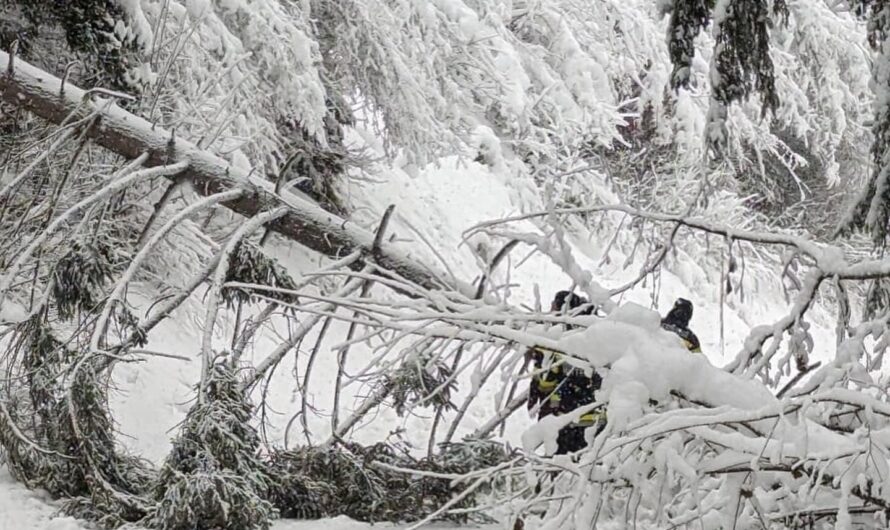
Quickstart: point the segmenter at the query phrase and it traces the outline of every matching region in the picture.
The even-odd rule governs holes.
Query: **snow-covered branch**
[[[153,166],[180,163],[189,169],[181,174],[191,181],[193,189],[202,195],[213,195],[233,189],[241,189],[246,192],[240,197],[226,201],[223,205],[242,216],[251,217],[261,212],[283,206],[288,209],[287,213],[269,225],[272,230],[317,252],[338,258],[357,250],[370,257],[374,243],[373,234],[292,193],[276,193],[274,184],[239,168],[183,139],[107,101],[91,101],[83,90],[68,84],[61,93],[62,81],[18,58],[8,74],[0,76],[0,97],[6,103],[30,111],[51,122],[60,123],[70,115],[96,113],[103,126],[90,128],[87,134],[101,146],[127,158],[134,158],[147,153],[146,165]],[[448,275],[427,272],[436,268],[431,265],[419,266],[413,256],[389,244],[382,242],[374,260],[380,267],[394,271],[416,283],[432,288],[440,288]],[[11,60],[7,53],[0,51],[0,70],[7,71]],[[472,294],[470,286],[452,286]],[[359,271],[364,264],[358,263],[353,266]]]

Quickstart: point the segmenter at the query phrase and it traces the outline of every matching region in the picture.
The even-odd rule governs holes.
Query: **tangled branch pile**
[[[887,524],[890,496],[890,381],[881,368],[890,335],[890,266],[883,256],[890,213],[890,65],[890,6],[875,0],[848,2],[721,0],[626,1],[276,1],[82,0],[44,3],[11,0],[0,10],[0,200],[0,443],[6,464],[21,481],[66,499],[66,510],[110,528],[134,521],[156,528],[267,528],[275,516],[320,517],[343,513],[362,520],[469,519],[481,498],[554,528],[591,528],[599,522],[702,527]],[[477,252],[485,270],[475,289],[387,238],[385,220],[373,235],[345,197],[384,170],[411,173],[450,156],[514,185],[523,214],[477,226],[466,234],[505,250]],[[744,286],[745,256],[778,279],[791,303],[787,316],[752,330],[731,362],[720,369],[687,354],[658,327],[658,314],[619,299],[673,264],[670,251],[693,255],[718,281],[721,309],[730,286]],[[121,450],[108,401],[114,367],[152,357],[189,358],[146,348],[157,324],[172,317],[207,284],[194,402],[161,469]],[[521,349],[544,346],[604,378],[596,405],[607,409],[608,426],[576,460],[541,453],[573,415],[545,418],[526,431],[519,457],[486,438],[523,404]],[[598,316],[568,318],[531,311],[511,299],[515,271],[496,272],[504,256],[519,246],[550,259],[596,307]],[[291,449],[263,445],[265,399],[276,371],[292,351],[301,409],[298,415],[309,446]],[[383,442],[363,448],[348,436],[370,413],[390,409],[404,418],[431,408],[426,457]],[[346,326],[338,347],[329,440],[316,446],[307,420],[314,365],[328,329]],[[599,231],[610,241],[596,258],[606,263],[614,244],[629,264],[648,246],[639,276],[624,284],[601,285],[579,259],[572,243]],[[810,359],[815,343],[808,318],[819,299],[837,304],[836,345],[819,369]],[[271,233],[328,259],[298,279],[267,253]],[[494,417],[463,442],[455,442],[485,383],[503,375]],[[849,252],[856,240],[822,245],[796,233],[826,234],[835,226],[868,229],[876,252]],[[281,340],[257,362],[248,362],[243,352],[263,332]],[[350,384],[372,389],[341,422],[341,395]],[[848,199],[846,190],[870,173],[847,214],[825,206]],[[350,362],[360,344],[369,360],[356,372]],[[708,246],[712,237],[726,241],[727,251]],[[815,214],[788,203],[822,205]]]

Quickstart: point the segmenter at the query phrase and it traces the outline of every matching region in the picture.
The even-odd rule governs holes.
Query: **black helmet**
[[[572,292],[564,290],[557,292],[551,304],[551,311],[571,311],[589,302],[586,299]],[[584,311],[583,314],[589,314],[590,311]]]
[[[663,320],[664,323],[671,324],[684,328],[688,326],[693,314],[693,306],[691,302],[683,298],[679,298],[675,301],[674,305],[667,315]]]

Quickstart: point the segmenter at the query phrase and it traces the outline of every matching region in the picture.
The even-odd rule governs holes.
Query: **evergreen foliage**
[[[129,22],[118,2],[111,0],[53,0],[29,1],[11,0],[7,9],[16,8],[21,9],[26,23],[15,33],[26,58],[37,40],[60,28],[67,45],[86,68],[86,72],[79,72],[82,83],[88,86],[101,86],[126,91],[131,91],[139,88],[131,76],[131,70],[138,65],[138,58],[141,48],[129,27]]]
[[[224,282],[235,282],[257,284],[275,288],[293,290],[297,288],[296,284],[284,268],[275,259],[268,256],[256,245],[248,241],[240,241],[235,249],[230,259]],[[228,308],[232,308],[239,304],[248,304],[254,300],[249,291],[237,288],[225,287],[222,291],[222,296]],[[290,304],[298,303],[298,299],[296,295],[289,293],[284,293],[270,290],[262,293],[266,297]]]
[[[868,42],[877,54],[873,64],[872,78],[876,94],[872,131],[874,139],[871,147],[872,163],[871,172],[849,219],[849,225],[867,229],[875,242],[882,247],[887,244],[888,226],[890,222],[890,187],[887,180],[890,175],[890,50],[888,46],[890,35],[890,4],[881,1],[859,0],[855,2],[860,13],[868,15]]]
[[[668,28],[668,49],[673,68],[671,75],[671,86],[675,89],[679,87],[688,88],[692,79],[690,70],[695,51],[695,40],[701,31],[709,23],[713,0],[674,0],[672,6]]]
[[[50,452],[36,456],[10,451],[9,461],[16,474],[31,486],[43,488],[55,496],[66,498],[63,510],[80,517],[93,520],[106,527],[115,528],[124,522],[137,520],[145,515],[142,498],[153,477],[152,469],[141,459],[121,453],[117,447],[114,428],[103,385],[89,362],[77,362],[77,354],[52,336],[51,329],[45,324],[46,311],[34,316],[17,327],[13,349],[23,356],[23,365],[28,375],[27,385],[30,401],[16,407],[20,414],[33,409],[30,432],[34,440]]]
[[[706,134],[707,143],[717,157],[727,157],[728,132],[726,127],[728,108],[732,103],[745,100],[753,91],[761,95],[761,118],[769,112],[775,112],[779,106],[779,98],[776,88],[773,62],[771,58],[769,32],[770,14],[766,0],[720,0],[715,15],[715,42],[710,75],[711,87],[711,103],[708,114],[708,130]]]
[[[769,23],[770,17],[767,1],[762,0],[732,0],[725,4],[726,13],[719,20],[718,25],[715,52],[715,71],[711,76],[718,80],[713,83],[713,98],[726,105],[747,98],[754,90],[761,95],[764,115],[767,111],[775,111],[779,104],[779,98],[776,90],[773,64],[770,55]]]
[[[422,356],[418,356],[408,360],[400,366],[391,374],[386,375],[381,384],[390,386],[395,410],[401,416],[409,409],[417,405],[438,408],[454,408],[450,400],[451,393],[455,390],[456,384],[451,370],[445,363]]]
[[[872,68],[872,82],[876,93],[872,129],[873,141],[871,145],[871,166],[869,174],[861,191],[849,214],[840,225],[841,231],[856,228],[867,230],[882,256],[887,245],[888,230],[890,230],[890,166],[890,47],[890,4],[879,0],[853,0],[852,4],[861,16],[867,16],[867,27],[868,43],[876,53]],[[890,283],[885,279],[874,279],[866,292],[865,315],[878,315],[890,306]]]
[[[668,0],[670,20],[653,19],[649,0],[523,2],[342,0],[223,2],[219,1],[15,0],[2,4],[0,47],[18,37],[22,54],[57,72],[72,57],[84,61],[81,84],[132,91],[140,87],[133,70],[142,54],[150,56],[151,92],[132,105],[153,124],[171,131],[171,152],[179,137],[307,193],[332,212],[347,212],[337,184],[366,171],[345,149],[347,124],[367,148],[409,173],[440,157],[473,158],[515,184],[523,213],[554,205],[590,206],[622,200],[664,212],[687,212],[690,219],[718,218],[729,227],[772,224],[793,229],[810,225],[785,207],[796,188],[816,192],[812,206],[824,206],[838,197],[829,187],[853,182],[839,177],[837,161],[851,162],[844,175],[856,175],[858,149],[864,149],[860,110],[871,97],[855,73],[869,58],[857,48],[846,17],[819,3],[754,0]],[[69,244],[55,234],[19,275],[1,275],[17,303],[29,288],[34,300],[22,306],[27,317],[15,324],[5,355],[0,438],[10,469],[29,485],[67,499],[65,510],[112,528],[134,520],[158,529],[267,529],[275,516],[314,518],[343,514],[365,521],[417,521],[460,494],[465,483],[446,479],[504,463],[510,456],[497,442],[473,441],[447,445],[424,459],[384,442],[367,447],[339,439],[328,445],[261,453],[253,406],[234,365],[215,362],[160,471],[118,449],[108,403],[109,365],[132,354],[125,349],[149,340],[123,295],[112,310],[119,329],[134,340],[117,348],[104,328],[95,347],[93,323],[117,271],[113,260],[144,224],[145,214],[156,180],[126,189],[71,224]],[[738,450],[751,486],[691,469],[720,450],[691,430],[646,435],[583,465],[606,465],[613,476],[578,475],[577,500],[618,520],[627,497],[661,524],[668,510],[691,503],[699,483],[729,490],[752,519],[746,499],[771,496],[774,476],[756,469],[768,443],[785,443],[763,427],[763,417],[732,419],[735,404],[718,405],[731,418],[713,426],[716,443],[758,442],[759,458]],[[420,300],[400,303],[363,296],[349,301],[353,323],[366,328],[365,342],[385,341],[380,358],[393,371],[367,371],[401,417],[420,407],[451,408],[461,367],[437,356],[412,357],[393,345],[424,330],[397,326],[421,321],[464,336],[485,335],[485,342],[514,346],[516,336],[497,336],[498,328],[520,333],[508,306],[496,330],[466,296],[430,294],[409,288]],[[869,228],[880,243],[886,242],[890,200],[890,51],[890,9],[885,1],[857,1],[860,14],[870,10],[869,41],[878,54],[872,78],[877,86],[872,173],[850,224]],[[2,200],[0,221],[17,215],[42,229],[63,208],[104,187],[119,162],[88,155],[77,165],[82,143],[69,167],[59,171],[72,145],[62,148]],[[819,414],[849,416],[854,428],[883,426],[858,412],[889,414],[856,384],[871,369],[858,344],[838,352],[838,361],[814,384],[855,394],[857,403],[805,404],[816,412],[782,428],[806,427]],[[746,381],[772,398],[768,385],[778,381],[770,362],[788,331],[798,371],[808,367],[804,313],[812,300],[795,303],[794,326],[764,326],[773,341],[749,339],[738,361]],[[298,287],[286,268],[245,240],[234,249],[224,280],[292,290]],[[43,144],[3,106],[0,123],[0,182],[8,182]],[[626,230],[622,220],[606,249],[628,242],[623,230],[640,234],[624,253],[630,265],[642,241],[653,242],[652,249],[681,251],[642,215]],[[871,314],[890,306],[886,277],[874,282],[864,309]],[[788,481],[773,500],[796,510],[811,501]],[[256,301],[251,289],[225,288],[221,294],[229,310]],[[579,228],[571,221],[527,240],[546,253],[550,239]],[[726,165],[701,175],[702,135]],[[159,277],[169,273],[167,259],[201,265],[190,247],[167,257],[152,272]],[[593,291],[591,275],[582,278],[563,238],[557,260]],[[171,186],[170,203],[156,209],[158,223],[192,194]],[[220,242],[186,218],[182,229],[214,251]],[[830,258],[833,271],[843,262],[827,252],[793,262],[803,268]],[[775,465],[796,466],[788,476],[798,480],[805,465],[777,453]],[[672,492],[656,502],[648,497],[654,476]],[[859,497],[876,475],[851,466],[849,476],[860,476]],[[674,418],[705,406],[672,399]],[[295,293],[261,292],[281,304],[300,304]],[[471,508],[487,493],[483,487],[452,507]],[[4,242],[28,239],[19,226],[2,234]],[[152,20],[136,30],[126,7]],[[534,460],[537,469],[559,470],[560,461]],[[722,251],[702,254],[700,264],[724,257]],[[780,243],[806,255],[809,243]],[[647,408],[645,421],[670,418]],[[807,158],[816,160],[805,175],[797,171]],[[586,224],[605,217],[590,213],[578,217]],[[44,200],[56,183],[60,202]],[[96,229],[90,240],[79,238],[84,226]],[[326,311],[326,326],[345,311]],[[233,221],[227,217],[214,226],[225,232]],[[820,499],[837,500],[812,483]],[[654,266],[653,301],[661,282]],[[162,292],[157,300],[175,298],[181,293]],[[465,522],[467,514],[444,515]]]
[[[411,470],[441,474],[458,475],[495,466],[506,461],[510,456],[500,443],[488,441],[468,441],[444,445],[436,456],[417,459],[389,444],[380,443],[365,447],[349,442],[323,447],[304,447],[296,450],[273,452],[269,458],[270,474],[276,478],[270,497],[283,517],[304,518],[318,518],[342,514],[361,521],[414,521],[424,518],[462,491],[462,485],[447,479],[421,475],[414,476],[409,472],[392,469]],[[480,488],[460,501],[454,508],[473,507],[491,488]],[[464,522],[469,520],[468,514],[451,514],[444,518]]]
[[[93,311],[99,302],[101,288],[111,279],[112,267],[112,251],[104,239],[98,238],[90,242],[74,241],[69,249],[58,261],[52,275],[52,292],[54,296],[56,309],[60,318],[68,321],[81,313]]]
[[[64,347],[43,323],[43,315],[36,315],[17,326],[11,349],[22,356],[22,365],[30,374],[31,382],[27,387],[29,401],[24,396],[10,407],[17,417],[31,417],[28,423],[33,430],[33,437],[39,441],[49,443],[60,439],[58,421],[55,415],[58,409],[58,380],[60,376],[66,351]],[[54,454],[50,456],[36,455],[21,445],[21,441],[8,435],[10,431],[8,427],[0,430],[8,436],[3,436],[3,445],[7,452],[7,460],[14,474],[31,487],[41,487],[55,495],[76,495],[82,492],[69,483],[64,455]]]
[[[286,152],[290,154],[279,171],[279,175],[272,177],[277,181],[284,181],[313,198],[327,210],[342,215],[346,214],[345,205],[339,195],[337,186],[350,164],[355,162],[356,156],[344,146],[344,127],[356,124],[350,108],[340,95],[335,87],[325,85],[329,95],[326,101],[326,111],[323,121],[325,142],[319,141],[318,137],[294,120],[285,123],[282,128],[288,141]]]
[[[253,408],[240,388],[236,370],[224,362],[217,362],[212,367],[202,396],[190,410],[163,466],[153,490],[153,496],[158,503],[147,521],[148,527],[169,530],[210,529],[231,530],[252,530],[267,529],[275,515],[274,507],[265,499],[271,483],[258,454],[259,438],[255,429],[251,424]]]
[[[69,484],[77,487],[81,493],[65,504],[65,512],[79,517],[95,521],[105,528],[116,528],[125,523],[141,520],[147,514],[148,504],[145,498],[156,475],[149,463],[140,458],[124,454],[118,449],[113,422],[107,402],[107,394],[91,364],[87,362],[69,376],[74,378],[71,389],[59,403],[56,415],[60,422],[59,448],[75,458],[67,467]]]

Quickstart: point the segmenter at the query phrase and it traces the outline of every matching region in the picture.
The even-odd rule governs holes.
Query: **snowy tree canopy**
[[[883,368],[890,304],[890,264],[883,256],[890,210],[887,95],[890,7],[878,1],[786,0],[239,0],[91,0],[29,2],[10,0],[0,7],[0,302],[0,455],[17,480],[64,500],[64,511],[109,528],[269,528],[275,518],[345,515],[367,521],[495,521],[538,528],[613,526],[731,528],[886,527],[890,501],[889,380]],[[579,408],[520,423],[530,380],[558,367],[599,375],[602,386]],[[691,354],[655,311],[680,295],[695,298],[708,325],[706,355]],[[139,454],[118,427],[177,417],[161,456]],[[188,398],[127,419],[116,388],[140,389],[147,403],[174,379]],[[585,431],[587,446],[573,455],[554,455],[560,431],[593,411],[608,419],[602,432]],[[546,311],[557,286],[584,294],[587,315]],[[159,366],[175,366],[149,392],[143,385]]]

